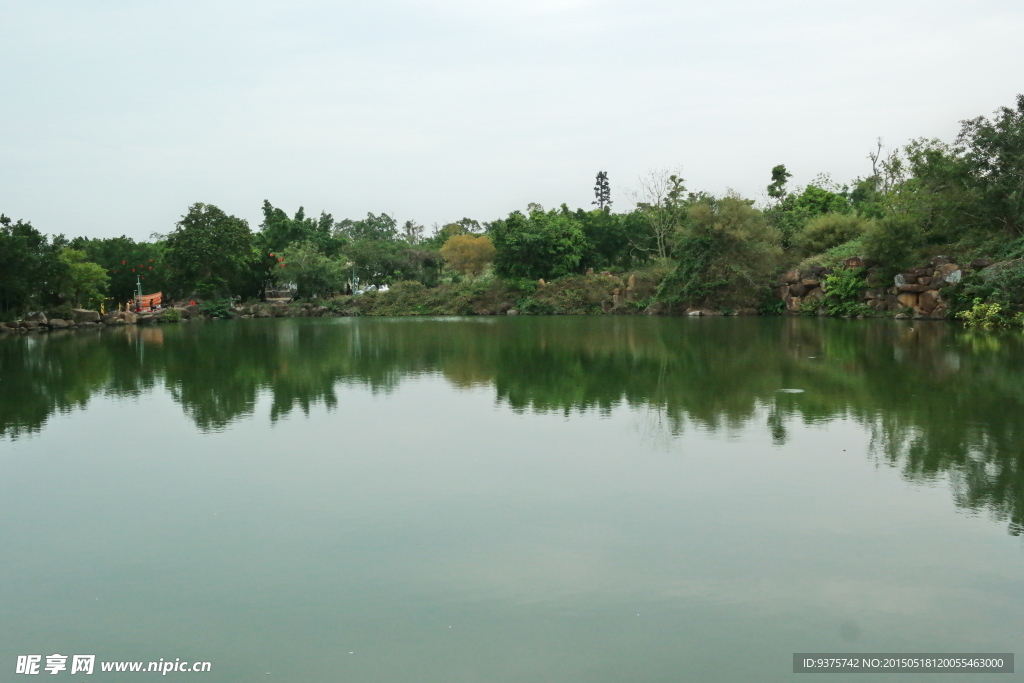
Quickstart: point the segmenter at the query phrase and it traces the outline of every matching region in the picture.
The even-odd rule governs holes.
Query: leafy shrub
[[[979,272],[967,276],[957,287],[944,291],[943,297],[949,301],[951,310],[958,314],[969,310],[977,299],[985,303],[999,303],[1004,310],[1024,306],[1024,258],[997,263]]]
[[[212,318],[229,318],[233,317],[233,308],[231,299],[214,299],[203,301],[199,307],[201,312]]]
[[[64,303],[52,309],[48,313],[48,318],[54,318],[68,320],[73,319],[73,311],[72,306],[68,303]]]
[[[161,316],[161,321],[169,323],[173,323],[180,322],[182,315],[181,311],[175,308],[167,308],[162,311]]]
[[[922,233],[917,223],[910,218],[901,216],[887,218],[873,225],[864,235],[865,256],[879,263],[882,270],[881,275],[883,279],[888,280],[896,274],[905,270],[912,265],[916,250],[922,245]]]
[[[875,221],[863,218],[854,214],[828,213],[810,219],[796,238],[798,248],[805,254],[819,254],[842,244],[847,243],[860,237],[875,226]]]
[[[825,295],[822,304],[828,313],[833,316],[854,316],[866,313],[868,308],[860,302],[860,296],[867,287],[863,277],[864,273],[863,269],[855,269],[841,268],[826,277],[822,288]]]
[[[719,308],[724,307],[739,308],[757,303],[759,290],[774,272],[781,252],[779,231],[767,225],[762,214],[747,201],[734,195],[722,198],[704,197],[688,210],[687,219],[676,247],[677,267],[662,281],[657,293],[658,300],[671,305],[682,304]]]
[[[518,301],[517,308],[521,314],[530,315],[553,315],[557,312],[554,305],[547,301],[544,301],[533,298],[526,298]]]
[[[612,300],[612,289],[622,286],[619,280],[597,275],[575,275],[561,278],[550,283],[545,287],[538,288],[532,298],[551,305],[557,314],[583,314],[600,313],[602,302]]]
[[[864,244],[865,240],[864,235],[803,259],[796,267],[800,270],[807,270],[814,266],[820,266],[833,269],[841,266],[847,258],[864,255],[866,251]]]
[[[957,317],[965,321],[968,327],[986,330],[1003,327],[1019,327],[1024,326],[1024,313],[1019,313],[1014,316],[1004,309],[1000,303],[995,302],[985,303],[976,298],[971,309],[958,313]]]

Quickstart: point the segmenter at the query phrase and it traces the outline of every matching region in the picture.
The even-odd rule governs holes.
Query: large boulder
[[[919,294],[915,292],[903,292],[898,295],[897,299],[900,305],[905,308],[915,308],[918,302]]]
[[[69,323],[63,319],[55,318],[49,320],[48,324],[51,329],[65,329],[69,327]]]
[[[800,272],[794,269],[786,272],[780,275],[778,281],[778,286],[794,284],[800,280]]]
[[[788,295],[796,297],[802,297],[806,294],[809,289],[809,287],[801,282],[793,284],[788,287]]]
[[[101,319],[99,312],[85,309],[73,309],[73,321],[79,324],[84,323],[98,323]]]
[[[917,303],[917,310],[924,314],[931,314],[939,307],[942,302],[940,294],[934,290],[929,290],[920,293]]]
[[[825,292],[819,287],[815,287],[817,288],[810,289],[805,296],[804,299],[817,301],[821,300],[825,298]]]
[[[120,323],[124,324],[120,316],[119,312],[113,311],[102,316],[101,322],[105,325],[111,326]]]
[[[40,322],[33,320],[25,320],[21,321],[20,325],[23,329],[30,330],[34,330],[40,327]]]
[[[930,286],[919,284],[903,284],[898,287],[898,291],[901,293],[919,293],[927,290]]]
[[[42,312],[35,312],[28,315],[24,320],[37,322],[41,325],[47,325],[48,320],[46,315]]]

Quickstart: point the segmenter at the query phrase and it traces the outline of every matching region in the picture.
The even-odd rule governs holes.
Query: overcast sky
[[[212,203],[259,226],[264,198],[288,211],[329,212],[337,219],[381,212],[431,225],[469,217],[489,221],[528,204],[590,206],[595,172],[608,170],[616,209],[629,209],[627,192],[646,169],[680,167],[689,188],[762,197],[773,165],[784,162],[801,185],[823,171],[842,183],[870,171],[866,156],[878,136],[894,146],[919,136],[953,139],[960,119],[987,114],[1024,91],[1024,3],[1019,0],[774,0],[629,0],[425,0],[289,1],[0,0],[0,211],[52,234],[143,237],[168,232],[192,202]]]

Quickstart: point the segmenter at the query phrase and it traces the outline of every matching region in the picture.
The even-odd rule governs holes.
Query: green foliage
[[[59,253],[65,242],[58,237],[51,240],[23,220],[14,221],[0,213],[0,318],[11,318],[34,308],[44,308],[57,303],[60,284],[67,270],[67,264],[59,259]]]
[[[828,249],[824,252],[807,257],[798,264],[798,268],[802,270],[815,266],[821,266],[827,268],[836,268],[841,266],[847,258],[863,256],[866,252],[864,244],[865,240],[862,236]]]
[[[67,266],[60,283],[59,293],[62,298],[70,302],[74,307],[86,307],[92,309],[98,309],[101,305],[106,294],[109,277],[100,265],[85,261],[85,252],[68,247],[62,250],[60,254],[60,260]]]
[[[361,239],[350,244],[346,249],[346,255],[352,263],[352,267],[361,285],[380,285],[409,280],[417,280],[429,286],[437,283],[443,263],[442,259],[436,251],[411,247],[403,241]]]
[[[76,238],[72,240],[70,246],[85,253],[85,260],[99,264],[108,275],[107,297],[120,304],[135,298],[140,280],[145,294],[162,291],[166,285],[167,267],[163,260],[163,242],[138,242],[125,236],[120,237],[100,239]]]
[[[353,241],[378,241],[389,242],[399,240],[400,236],[397,223],[393,217],[384,213],[377,215],[368,213],[366,218],[358,221],[354,221],[347,219],[339,222],[336,226],[336,230],[339,235]]]
[[[212,318],[221,318],[228,319],[234,317],[233,303],[231,299],[212,299],[201,302],[199,306],[200,312]]]
[[[526,301],[532,301],[523,312],[541,314],[555,313],[565,315],[597,314],[602,312],[602,304],[612,300],[612,291],[616,288],[622,288],[619,280],[597,275],[571,275],[554,281],[541,288],[537,288],[531,299],[520,301],[520,305]],[[549,305],[551,310],[547,311]]]
[[[570,274],[578,268],[585,248],[585,238],[581,225],[563,204],[562,211],[552,211],[533,210],[528,217],[516,210],[505,219],[493,222],[489,233],[496,249],[494,267],[496,273],[504,277],[537,279],[544,278],[551,279]]]
[[[792,177],[784,165],[780,164],[772,168],[771,175],[772,181],[767,187],[767,192],[770,197],[777,200],[783,200],[787,194],[786,186],[788,179]]]
[[[994,264],[978,273],[966,277],[958,286],[944,291],[943,297],[950,302],[950,309],[956,313],[966,311],[976,299],[986,303],[997,303],[1007,310],[1024,307],[1024,257]]]
[[[736,308],[757,304],[761,289],[775,271],[780,254],[778,231],[766,224],[762,214],[751,206],[751,202],[735,196],[720,198],[704,197],[692,205],[679,235],[675,255],[679,264],[662,282],[657,293],[657,300],[673,305],[680,304],[718,308],[725,306]]]
[[[256,257],[252,236],[246,221],[227,214],[215,206],[196,202],[189,210],[166,240],[166,262],[170,269],[172,295],[178,296],[198,296],[202,298],[226,297],[240,292]]]
[[[57,306],[52,307],[47,313],[47,317],[53,319],[53,318],[65,320],[69,320],[73,318],[73,306],[69,303],[65,302]]]
[[[865,234],[863,240],[865,254],[868,258],[881,264],[884,279],[888,279],[911,266],[917,249],[923,244],[919,224],[908,216],[891,216],[873,225]]]
[[[867,286],[864,280],[864,269],[860,268],[854,269],[842,268],[836,270],[825,278],[822,288],[825,295],[821,303],[829,314],[833,316],[854,316],[864,314],[869,310],[859,299]]]
[[[821,177],[798,193],[785,195],[782,200],[764,212],[767,222],[781,232],[782,247],[789,248],[793,246],[810,219],[825,214],[848,213],[851,209],[850,200],[842,193],[826,189],[821,185],[828,185],[830,181]]]
[[[332,216],[323,211],[317,220],[305,217],[304,208],[300,207],[293,218],[289,218],[282,209],[273,207],[268,200],[264,200],[263,209],[264,220],[261,225],[262,248],[269,252],[280,252],[298,243],[312,244],[318,251],[331,257],[338,256],[344,240],[334,235],[334,224]]]
[[[544,301],[533,298],[526,298],[520,300],[517,304],[517,309],[521,314],[528,315],[553,315],[557,313],[555,306],[549,301]]]
[[[965,321],[967,327],[985,330],[991,330],[996,328],[1017,327],[1024,327],[1024,313],[1018,313],[1014,315],[997,302],[984,303],[981,299],[975,298],[973,302],[973,306],[969,309],[958,313],[957,317]]]
[[[963,163],[970,179],[970,187],[976,198],[976,207],[981,210],[981,220],[996,229],[1015,235],[1024,234],[1024,93],[1016,97],[1016,108],[1001,107],[993,120],[981,117],[963,122],[957,142],[963,151]]]
[[[796,246],[806,255],[819,254],[837,246],[858,238],[874,227],[874,222],[851,213],[827,213],[815,217],[808,220],[803,229],[795,238]]]
[[[348,262],[340,259],[333,259],[321,252],[314,242],[298,242],[281,252],[282,262],[277,270],[278,282],[295,285],[297,298],[317,298],[330,296],[344,290],[348,277]]]
[[[701,195],[688,193],[682,177],[669,171],[653,171],[639,179],[641,190],[636,199],[636,214],[646,222],[647,230],[630,235],[633,249],[645,253],[649,256],[663,261],[669,257],[675,244],[675,240],[685,221],[689,208]]]
[[[182,318],[182,314],[180,310],[175,308],[167,308],[162,311],[160,318],[163,322],[172,323],[180,322]]]
[[[614,214],[607,209],[586,211],[580,208],[573,215],[581,225],[585,238],[585,247],[580,263],[580,268],[593,268],[597,270],[620,267],[625,269],[638,260],[644,260],[647,250],[641,250],[635,253],[632,247],[631,237],[642,238],[649,226],[640,213]]]

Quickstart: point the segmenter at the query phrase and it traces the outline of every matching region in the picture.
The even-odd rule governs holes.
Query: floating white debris
[[[779,393],[794,393],[792,394],[800,393],[804,393],[804,389],[792,388],[784,388],[776,391]]]

